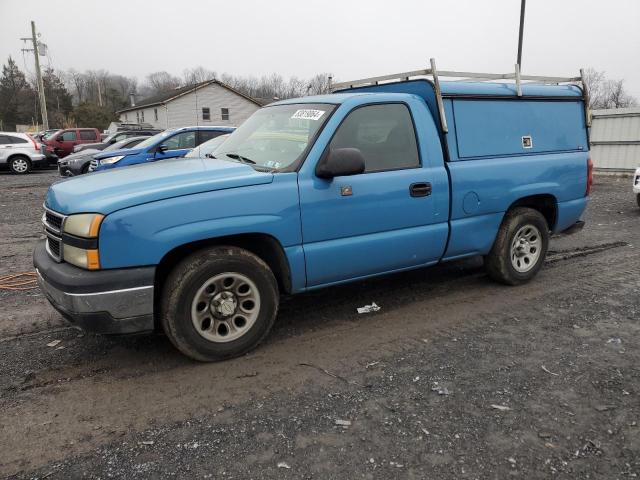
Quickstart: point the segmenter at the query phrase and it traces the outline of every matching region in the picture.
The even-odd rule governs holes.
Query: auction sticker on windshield
[[[292,115],[291,119],[304,119],[317,121],[322,117],[325,111],[321,110],[311,109],[299,109]]]

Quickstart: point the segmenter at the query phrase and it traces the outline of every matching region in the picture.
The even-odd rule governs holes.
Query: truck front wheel
[[[487,273],[493,280],[510,285],[519,285],[527,282],[535,276],[542,266],[547,252],[549,240],[549,232],[547,223],[543,215],[535,209],[519,207],[510,211],[506,214],[491,250],[484,260]]]
[[[163,289],[161,304],[161,322],[165,332],[173,344],[184,354],[198,361],[217,361],[242,355],[256,346],[266,337],[273,325],[277,314],[279,299],[277,281],[267,264],[249,251],[232,246],[219,246],[201,250],[189,256],[176,266],[169,275]]]

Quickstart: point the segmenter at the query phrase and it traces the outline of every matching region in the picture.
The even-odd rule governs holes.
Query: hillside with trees
[[[105,70],[89,70],[82,72],[72,69],[61,71],[48,68],[43,71],[43,80],[50,128],[63,128],[78,126],[105,129],[111,121],[117,120],[116,111],[129,106],[131,94],[138,101],[153,95],[170,91],[181,86],[190,85],[216,78],[248,96],[261,99],[281,99],[325,93],[329,91],[329,74],[321,73],[307,79],[292,77],[286,79],[278,74],[258,76],[242,76],[225,73],[219,75],[214,71],[200,66],[190,69],[186,69],[180,77],[165,71],[150,72],[141,83],[137,78],[109,72]],[[10,56],[3,66],[0,78],[0,130],[14,130],[17,125],[36,125],[40,123],[40,110],[35,78],[31,78],[21,71],[14,60]],[[586,74],[591,94],[591,108],[617,108],[637,105],[638,101],[625,90],[623,80],[606,79],[605,72],[589,69]]]

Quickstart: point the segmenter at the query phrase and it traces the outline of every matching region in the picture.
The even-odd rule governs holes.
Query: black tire
[[[549,242],[549,229],[545,217],[538,211],[530,208],[518,207],[507,212],[499,229],[493,246],[489,254],[484,257],[484,265],[489,277],[498,282],[509,285],[519,285],[527,282],[535,276],[543,265]],[[522,268],[527,268],[527,271],[518,271],[512,261],[512,247],[516,234],[527,231],[525,226],[533,226],[539,233],[540,240],[536,249],[538,253],[537,259],[526,264],[522,263]],[[533,235],[537,236],[532,228]],[[515,262],[519,261],[516,257]]]
[[[32,169],[32,165],[30,160],[27,156],[21,155],[15,155],[9,159],[9,167],[12,173],[19,174],[25,174],[29,173]]]
[[[267,336],[273,325],[278,311],[279,297],[277,281],[267,264],[254,254],[243,249],[230,246],[215,246],[198,251],[181,261],[169,274],[164,286],[160,303],[160,316],[161,324],[166,334],[177,349],[192,359],[205,362],[222,360],[242,355],[255,347]],[[192,319],[192,307],[197,294],[211,279],[226,273],[243,276],[249,279],[257,289],[259,296],[257,317],[240,337],[230,341],[218,342],[207,339],[197,330]],[[215,314],[210,313],[210,327],[216,323]],[[209,303],[204,310],[209,313],[212,307]],[[235,318],[229,321],[235,322]]]

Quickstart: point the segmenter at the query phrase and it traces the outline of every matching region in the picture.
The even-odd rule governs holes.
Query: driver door
[[[317,178],[314,171],[309,178],[301,178],[299,191],[307,282],[307,288],[435,263],[443,253],[447,235],[447,226],[437,219],[431,194],[432,169],[423,165],[409,106],[401,102],[358,106],[345,116],[326,149],[357,148],[365,159],[365,173],[328,179]]]

